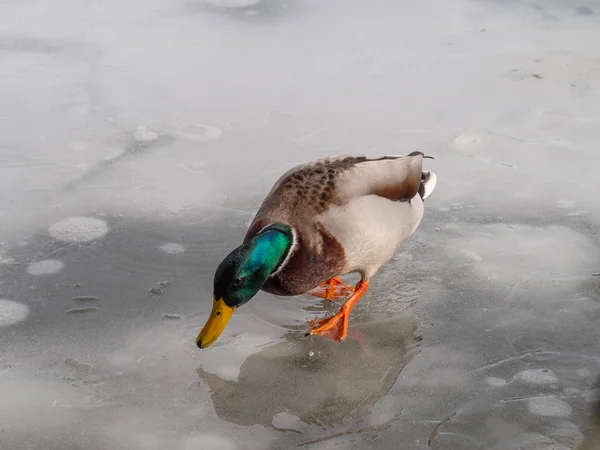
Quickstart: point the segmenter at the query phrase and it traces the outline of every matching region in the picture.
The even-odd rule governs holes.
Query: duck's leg
[[[335,277],[321,284],[307,293],[310,295],[332,301],[344,298],[351,296],[354,291],[354,287],[346,284],[337,277]]]
[[[349,316],[354,306],[358,301],[366,292],[369,286],[369,281],[362,280],[357,283],[353,294],[344,304],[341,308],[340,312],[330,318],[319,320],[314,318],[309,324],[311,330],[306,335],[322,335],[336,341],[341,341],[346,337],[347,333]]]

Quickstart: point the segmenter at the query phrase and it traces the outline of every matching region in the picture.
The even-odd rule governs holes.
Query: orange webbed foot
[[[349,316],[354,306],[367,290],[369,285],[368,281],[361,280],[356,286],[354,292],[350,298],[342,307],[340,312],[329,318],[323,319],[314,319],[309,322],[310,330],[306,335],[321,335],[338,342],[342,340],[347,336]]]
[[[311,295],[331,301],[346,298],[352,295],[354,291],[354,287],[346,284],[337,277],[335,277],[321,284],[312,290],[308,292]]]
[[[313,319],[308,323],[312,330],[307,333],[307,335],[321,335],[338,342],[344,339],[347,335],[348,323],[348,315],[341,312],[331,317],[324,319]]]

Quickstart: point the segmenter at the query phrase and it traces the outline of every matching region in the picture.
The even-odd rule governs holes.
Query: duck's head
[[[244,304],[254,297],[272,273],[276,271],[290,253],[294,240],[293,232],[290,227],[280,224],[274,224],[264,229],[248,241],[235,249],[221,262],[216,271],[214,279],[213,302],[212,310],[206,323],[196,339],[197,346],[202,349],[210,346],[216,341],[226,326],[236,309]]]

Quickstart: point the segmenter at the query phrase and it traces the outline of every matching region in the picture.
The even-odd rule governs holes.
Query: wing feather
[[[332,205],[343,205],[360,196],[375,195],[394,201],[411,199],[418,193],[421,182],[423,154],[419,152],[414,152],[409,155],[372,157],[360,156],[339,156],[327,158],[296,166],[279,178],[263,202],[248,231],[247,236],[251,236],[270,223],[281,222],[296,226],[295,221],[324,213]]]

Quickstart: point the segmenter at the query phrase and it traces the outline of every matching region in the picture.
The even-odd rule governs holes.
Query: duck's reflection
[[[301,422],[326,425],[341,423],[344,419],[364,417],[378,400],[388,392],[405,366],[418,352],[418,343],[421,339],[415,317],[402,316],[380,322],[353,326],[345,342],[339,343],[320,337],[301,338],[297,333],[289,333],[286,337],[286,342],[274,344],[247,358],[241,366],[237,382],[224,380],[199,368],[198,375],[209,384],[216,413],[223,419],[241,425],[271,425],[275,415],[283,412],[298,417]]]

